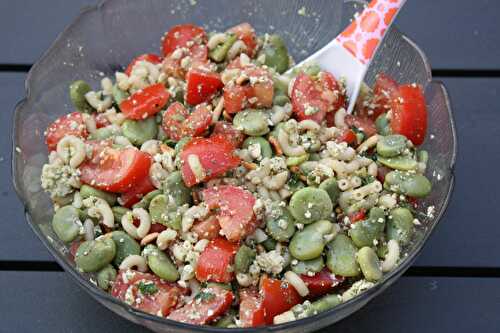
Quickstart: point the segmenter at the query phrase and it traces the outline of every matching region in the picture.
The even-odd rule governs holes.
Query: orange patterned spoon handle
[[[404,4],[405,0],[372,0],[362,13],[353,19],[355,20],[335,39],[357,59],[365,65],[370,62],[377,48],[380,44],[386,32],[396,16],[398,12]]]

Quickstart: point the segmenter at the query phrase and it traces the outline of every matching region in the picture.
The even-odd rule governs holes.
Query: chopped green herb
[[[201,291],[195,296],[195,300],[199,300],[202,302],[209,301],[216,297],[215,296],[213,293],[206,291]]]
[[[154,282],[146,282],[146,283],[141,281],[138,285],[138,288],[141,293],[145,295],[151,295],[155,294],[158,290]]]

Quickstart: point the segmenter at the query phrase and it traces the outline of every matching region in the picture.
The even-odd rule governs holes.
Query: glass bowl
[[[435,213],[422,219],[422,224],[404,258],[396,269],[389,273],[374,287],[354,298],[330,310],[312,317],[284,324],[253,329],[218,329],[207,326],[195,326],[172,321],[141,312],[112,297],[91,283],[91,275],[78,273],[69,255],[68,246],[57,239],[50,226],[52,206],[48,195],[43,192],[39,181],[42,165],[47,161],[47,151],[44,141],[44,131],[50,122],[62,115],[73,111],[69,101],[68,84],[76,79],[84,79],[96,87],[103,75],[111,75],[137,55],[146,52],[158,52],[161,37],[172,25],[189,22],[201,25],[208,29],[223,29],[244,21],[250,22],[259,33],[273,31],[282,35],[289,45],[291,53],[297,62],[314,52],[331,40],[365,4],[359,1],[323,1],[253,0],[237,1],[233,0],[189,1],[145,0],[141,1],[123,0],[107,0],[96,6],[84,9],[71,25],[65,29],[50,48],[32,68],[26,79],[26,97],[17,106],[14,119],[13,156],[13,172],[15,188],[25,207],[27,221],[58,262],[85,291],[102,304],[123,317],[158,332],[214,332],[231,330],[235,332],[306,332],[316,330],[336,322],[361,308],[397,280],[413,262],[445,211],[453,186],[453,169],[456,153],[456,136],[448,96],[443,85],[432,80],[430,67],[424,54],[414,43],[395,28],[391,29],[367,76],[367,84],[373,83],[375,74],[381,71],[386,72],[400,82],[415,82],[424,86],[429,110],[429,133],[424,148],[428,150],[431,157],[427,172],[434,185],[431,195],[423,201],[424,208],[434,205]]]

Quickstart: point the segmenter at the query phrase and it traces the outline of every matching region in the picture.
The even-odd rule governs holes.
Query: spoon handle
[[[388,29],[396,17],[398,12],[403,6],[406,0],[372,0],[363,11],[360,15],[357,15],[351,24],[340,34],[336,37],[336,41],[339,43],[366,67],[370,62],[376,50],[381,43]]]

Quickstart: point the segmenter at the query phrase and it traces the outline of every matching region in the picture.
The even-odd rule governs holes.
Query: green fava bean
[[[271,145],[270,144],[265,138],[261,137],[248,137],[243,143],[243,148],[248,149],[249,146],[257,144],[260,146],[260,150],[262,158],[271,158],[273,154]]]
[[[406,137],[402,135],[397,134],[395,135],[381,136],[378,141],[376,146],[376,150],[378,155],[386,158],[394,157],[399,155],[403,153],[403,152],[407,147],[406,143],[407,141]]]
[[[312,315],[323,312],[332,308],[342,303],[342,298],[338,295],[333,294],[329,294],[322,297],[318,300],[311,303],[311,306],[312,310],[310,315]]]
[[[379,239],[383,232],[385,225],[385,218],[384,211],[381,209],[376,207],[371,209],[369,214],[369,218],[352,224],[351,228],[349,231],[349,235],[354,243],[357,247],[370,246],[374,246],[374,241]]]
[[[216,62],[222,62],[226,57],[228,51],[231,47],[236,41],[238,37],[234,34],[226,34],[226,40],[221,44],[217,45],[214,49],[209,52],[209,57]]]
[[[287,157],[286,161],[286,165],[289,167],[293,166],[300,165],[305,162],[309,159],[309,154],[304,154],[299,156],[295,156]]]
[[[172,196],[176,205],[179,206],[186,204],[190,204],[192,200],[191,191],[185,184],[182,178],[182,175],[180,171],[175,171],[170,174],[167,178],[165,182],[165,193]]]
[[[387,118],[387,115],[388,114],[384,113],[377,117],[377,118],[375,122],[376,130],[377,128],[377,133],[384,136],[391,135],[392,131],[390,126],[389,121]]]
[[[264,64],[276,70],[276,72],[281,73],[285,72],[289,67],[289,58],[287,49],[285,43],[282,38],[278,35],[270,35],[267,39],[258,57],[263,56],[265,57]]]
[[[298,274],[307,274],[310,272],[316,273],[321,271],[324,267],[324,261],[322,256],[320,256],[314,259],[303,261],[299,261],[295,264],[292,264],[291,268],[294,273]]]
[[[321,189],[325,190],[328,194],[333,205],[334,206],[336,206],[341,193],[339,187],[338,189],[338,184],[335,178],[330,178],[325,180],[319,185],[319,189]]]
[[[296,220],[306,224],[311,223],[315,221],[329,219],[331,216],[333,209],[333,205],[327,192],[322,189],[311,187],[306,187],[299,190],[292,195],[289,206],[290,212]]]
[[[149,267],[156,275],[163,279],[167,281],[173,282],[179,279],[179,273],[176,267],[171,260],[163,251],[159,250],[156,246],[150,244],[145,247],[143,251],[143,255],[146,259]]]
[[[150,203],[149,208],[151,219],[153,223],[159,223],[168,227],[169,223],[169,200],[167,196],[163,194],[160,194],[153,198]]]
[[[113,206],[116,202],[117,198],[116,194],[110,192],[106,192],[92,187],[87,185],[82,185],[80,189],[80,194],[83,200],[84,199],[91,197],[95,197],[100,198],[104,200],[111,206]]]
[[[353,277],[358,276],[360,272],[360,268],[356,260],[357,248],[348,236],[339,233],[327,246],[327,256],[326,265],[332,273],[346,277]]]
[[[276,92],[273,98],[273,105],[284,106],[288,103],[290,103],[290,101],[289,97],[284,94],[276,94]]]
[[[96,279],[97,277],[97,283],[100,288],[104,290],[108,290],[111,288],[112,284],[115,280],[117,275],[117,271],[116,270],[112,265],[109,264],[97,272]]]
[[[114,241],[109,238],[102,238],[81,243],[75,255],[75,262],[77,267],[84,272],[97,272],[111,262],[115,256],[116,252],[116,246]]]
[[[275,240],[279,242],[287,241],[294,235],[295,231],[295,221],[293,217],[287,209],[283,208],[280,215],[276,218],[272,218],[267,220],[266,225],[268,234]]]
[[[78,111],[83,112],[89,113],[93,111],[92,107],[87,101],[84,95],[92,90],[92,89],[88,83],[82,80],[77,80],[71,84],[69,88],[70,92],[70,98],[72,103]]]
[[[112,89],[112,95],[115,102],[118,106],[126,99],[129,97],[129,94],[126,92],[122,90],[115,84]]]
[[[246,135],[253,136],[261,136],[269,132],[268,116],[263,112],[258,110],[248,109],[237,113],[233,120],[233,125],[238,129],[243,131]]]
[[[114,218],[115,223],[121,223],[121,222],[123,215],[124,215],[130,211],[130,209],[120,206],[115,206],[111,208],[112,212],[113,212]]]
[[[413,220],[414,218],[410,210],[406,208],[396,208],[390,211],[390,218],[387,223],[387,227],[386,232],[389,239],[393,239],[398,241],[400,245],[405,245],[409,243],[413,235],[414,229]]]
[[[227,313],[214,324],[215,327],[222,328],[227,328],[233,325],[235,325],[235,319],[238,313],[237,312],[237,311],[231,308],[232,309],[229,309]]]
[[[398,171],[392,171],[387,174],[385,178],[384,184],[384,188],[395,192],[401,194],[411,196],[411,197],[422,198],[426,196],[431,192],[432,186],[429,180],[425,176],[417,174],[408,174]]]
[[[157,125],[154,117],[150,117],[143,120],[133,120],[129,119],[125,120],[122,126],[123,135],[128,139],[129,139],[132,144],[136,146],[141,146],[143,143],[156,137],[158,132],[158,125]]]
[[[274,239],[270,238],[269,238],[260,244],[267,250],[265,251],[271,251],[275,249],[277,244],[277,243]]]
[[[321,256],[326,242],[324,236],[333,232],[335,226],[330,222],[325,220],[321,220],[305,227],[303,230],[296,232],[289,244],[289,249],[292,256],[297,259],[302,260],[310,260]]]
[[[110,233],[110,237],[114,242],[116,246],[116,255],[113,261],[114,264],[118,267],[127,256],[132,255],[140,255],[141,249],[139,243],[129,235],[122,231],[117,230]]]
[[[245,245],[242,245],[238,250],[235,256],[235,268],[236,272],[240,273],[244,273],[247,272],[249,267],[255,258],[256,254],[255,250],[252,249]]]
[[[373,282],[377,281],[381,279],[383,275],[380,263],[377,255],[373,249],[369,247],[363,247],[357,252],[356,257],[362,272],[366,280]]]
[[[79,236],[82,225],[79,217],[80,213],[78,209],[70,205],[59,208],[56,212],[53,217],[52,222],[52,227],[54,231],[60,240],[64,242],[71,242]]]
[[[411,170],[415,170],[417,167],[417,161],[413,158],[409,156],[405,155],[401,155],[403,156],[398,156],[387,158],[380,156],[378,156],[377,160],[382,164],[392,169],[407,171]]]
[[[162,191],[160,190],[153,190],[145,195],[141,200],[132,206],[132,208],[142,208],[147,209],[149,206],[152,199],[158,195],[162,194]]]

